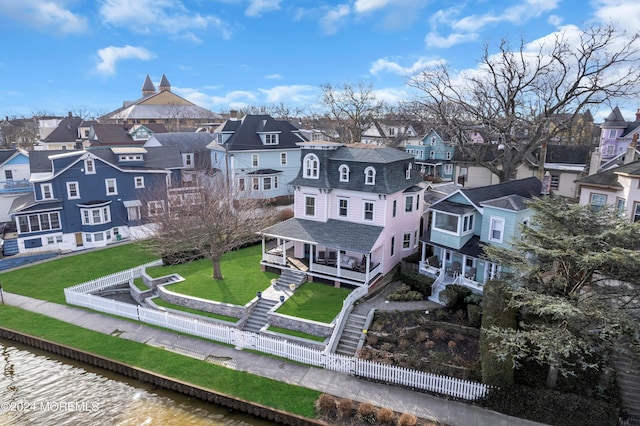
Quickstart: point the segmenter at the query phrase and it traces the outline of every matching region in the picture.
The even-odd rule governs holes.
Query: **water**
[[[265,426],[273,423],[246,415],[230,413],[225,409],[202,401],[191,399],[173,392],[155,389],[122,376],[66,360],[62,361],[49,354],[0,340],[0,425],[23,426],[30,425],[95,425],[138,426],[142,425],[185,426]]]

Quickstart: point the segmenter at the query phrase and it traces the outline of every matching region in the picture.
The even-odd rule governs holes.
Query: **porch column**
[[[441,273],[446,273],[446,265],[447,249],[443,248],[441,250]]]
[[[464,254],[463,253],[462,260],[461,269],[460,273],[464,279],[465,275],[466,277],[466,264],[467,256]]]
[[[262,256],[264,260],[264,254],[266,253],[266,249],[265,238],[263,234],[261,243],[262,245]]]
[[[282,263],[283,266],[286,266],[286,239],[282,239],[281,241]]]
[[[370,252],[369,254],[365,254],[365,281],[367,286],[369,285],[370,265]]]
[[[336,263],[337,271],[337,276],[340,277],[341,277],[341,254],[340,250],[337,250],[337,256],[336,260],[337,264]]]
[[[421,261],[423,264],[426,260],[426,242],[421,242],[421,247],[422,245],[421,252]]]
[[[485,285],[488,280],[488,278],[489,272],[490,262],[486,260],[484,262],[483,285],[484,283]]]
[[[317,245],[310,245],[309,262],[309,266],[311,270],[312,272],[313,270],[314,264],[315,254],[317,250]]]

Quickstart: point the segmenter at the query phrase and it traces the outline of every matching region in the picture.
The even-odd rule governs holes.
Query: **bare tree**
[[[409,79],[409,86],[419,89],[421,97],[415,101],[441,122],[456,139],[462,154],[494,173],[502,181],[514,179],[517,168],[531,152],[546,142],[554,139],[575,120],[577,115],[596,105],[616,99],[632,98],[638,95],[640,78],[640,35],[621,32],[610,26],[588,28],[577,32],[565,31],[532,44],[521,43],[517,50],[513,50],[506,40],[501,41],[497,54],[490,54],[486,45],[478,68],[455,76],[445,64],[424,70]],[[482,132],[487,143],[482,146],[469,142],[465,136],[470,128]]]
[[[320,86],[323,92],[323,105],[328,109],[330,114],[338,125],[335,129],[344,143],[359,143],[363,133],[366,129],[375,123],[382,111],[383,106],[383,102],[376,99],[372,85],[360,82],[355,85],[345,84],[340,88],[336,88],[330,84],[324,84]]]
[[[225,253],[257,240],[256,233],[265,227],[274,223],[274,208],[269,206],[266,200],[259,198],[257,194],[229,185],[222,174],[219,174],[208,180],[200,180],[196,187],[170,190],[168,206],[157,210],[154,219],[157,229],[153,242],[165,259],[179,258],[184,256],[203,257],[211,261],[214,280],[223,279],[220,261]],[[155,194],[148,194],[149,200],[163,199]]]

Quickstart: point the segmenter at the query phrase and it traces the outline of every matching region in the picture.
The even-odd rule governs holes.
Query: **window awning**
[[[126,200],[128,201],[123,201],[123,205],[127,208],[132,207],[140,207],[142,204],[140,200]]]

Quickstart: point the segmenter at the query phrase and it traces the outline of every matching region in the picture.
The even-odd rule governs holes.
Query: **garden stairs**
[[[630,349],[623,351],[614,351],[611,358],[616,371],[617,382],[621,400],[621,411],[625,411],[630,416],[634,418],[634,422],[628,424],[640,424],[640,360],[630,354],[631,350]]]
[[[350,356],[355,356],[357,351],[362,332],[365,327],[367,317],[363,315],[352,313],[348,317],[335,351],[338,354]]]
[[[307,276],[304,272],[296,270],[289,269],[285,269],[281,274],[274,285],[275,286],[287,289],[289,289],[292,284],[294,284],[296,288],[303,284],[303,283],[307,281]]]
[[[266,325],[268,321],[267,316],[267,312],[274,306],[279,302],[279,301],[260,298],[257,303],[251,314],[244,325],[243,330],[257,333]]]

